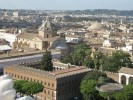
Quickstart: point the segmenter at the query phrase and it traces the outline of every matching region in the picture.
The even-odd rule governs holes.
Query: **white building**
[[[12,47],[12,43],[15,41],[16,41],[17,38],[15,37],[18,35],[9,33],[1,32],[0,33],[0,39],[4,39],[9,42]]]
[[[14,11],[16,12],[13,12],[13,16],[15,17],[19,17],[20,16],[20,12],[16,11],[18,12]]]
[[[124,44],[126,44],[126,46],[124,47],[118,48],[118,50],[126,51],[126,52],[130,53],[131,57],[133,54],[133,43],[131,42],[132,43],[129,42]]]
[[[132,68],[122,67],[119,71],[119,83],[122,84],[127,84],[125,85],[133,84],[133,69]]]
[[[67,43],[78,43],[84,40],[82,39],[84,38],[82,38],[78,36],[70,35],[71,36],[66,36],[65,39]]]
[[[114,41],[112,40],[106,39],[108,40],[104,40],[103,45],[103,47],[109,47],[109,48],[113,47]]]

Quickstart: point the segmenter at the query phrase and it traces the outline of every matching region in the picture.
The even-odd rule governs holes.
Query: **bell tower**
[[[45,22],[40,26],[39,31],[39,36],[42,36],[44,38],[48,38],[53,37],[57,35],[56,33],[57,33],[55,25],[49,21],[48,17]]]

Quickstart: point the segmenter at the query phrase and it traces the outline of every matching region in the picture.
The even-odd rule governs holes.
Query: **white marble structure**
[[[133,84],[133,69],[131,68],[122,67],[119,71],[119,83],[121,84],[130,85],[128,84]]]
[[[14,88],[13,90],[13,81],[10,77],[9,75],[3,75],[5,76],[1,76],[0,79],[0,99],[3,100],[14,100],[14,99],[16,92]]]
[[[13,87],[13,81],[9,75],[4,75],[0,77],[0,100],[14,100],[14,98],[16,94],[15,88],[14,90]],[[35,100],[33,98],[26,96],[18,99],[16,100]]]

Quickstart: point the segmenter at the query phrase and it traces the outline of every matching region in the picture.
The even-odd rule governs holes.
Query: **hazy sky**
[[[133,10],[133,0],[0,0],[0,8],[15,9],[34,9],[51,10],[72,10],[89,9],[112,9],[125,10],[129,9],[127,10]]]

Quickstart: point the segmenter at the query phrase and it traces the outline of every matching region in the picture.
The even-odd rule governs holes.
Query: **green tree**
[[[22,95],[26,93],[21,89],[23,88],[23,84],[27,82],[26,80],[18,80],[14,81],[14,87],[17,93],[21,93],[19,94]]]
[[[133,100],[133,85],[126,85],[122,88],[124,89],[120,92],[113,93],[113,98],[114,96],[115,100]]]
[[[84,63],[85,58],[87,57],[90,52],[90,46],[89,46],[84,43],[80,43],[82,44],[77,45],[72,56],[73,56],[73,60],[75,64],[79,65],[83,65]]]
[[[95,51],[94,53],[93,51],[93,57],[92,57],[94,61],[95,69],[101,69],[102,70],[103,69],[103,65],[105,58],[104,54],[103,53],[99,51]]]
[[[90,49],[90,46],[86,45],[88,44],[82,43],[78,45],[77,45],[75,49],[75,51],[80,49],[84,49],[85,50]]]
[[[20,95],[25,95],[23,94],[34,96],[32,95],[43,91],[43,87],[44,88],[42,84],[35,82],[31,82],[24,80],[18,80],[14,81],[14,87],[17,93],[20,93]]]
[[[42,60],[41,61],[41,69],[44,70],[48,71],[52,71],[53,69],[52,56],[50,51],[46,51],[43,56]]]
[[[94,60],[95,69],[98,69],[99,61],[97,58],[95,59]]]
[[[62,64],[63,63],[67,63],[66,64],[68,63],[73,64],[72,54],[68,54],[68,55],[61,59]]]
[[[103,70],[103,68],[104,60],[106,59],[102,58],[100,59],[99,60],[100,68],[98,69]]]
[[[84,43],[80,43],[82,44],[77,45],[72,53],[71,53],[62,59],[61,61],[65,63],[69,63],[79,66],[86,64],[83,62],[86,62],[85,59],[87,56],[91,54],[90,46],[89,46]]]
[[[83,80],[81,84],[80,91],[81,89],[81,93],[82,93],[85,100],[92,100],[92,98],[94,98],[97,92],[96,91],[95,87],[97,82],[94,80]]]
[[[84,66],[86,66],[88,68],[93,68],[94,64],[94,62],[90,56],[89,56],[85,58],[84,61]]]
[[[90,79],[97,81],[98,84],[99,77],[103,77],[107,78],[106,81],[108,81],[108,78],[106,74],[97,70],[92,71],[91,73],[89,73],[85,76],[84,76],[83,80],[89,80],[87,79],[91,80]]]
[[[97,70],[93,71],[92,73],[88,73],[83,79],[81,83],[80,90],[82,94],[85,99],[85,100],[89,100],[87,99],[91,100],[93,97],[93,100],[102,100],[103,97],[101,98],[98,91],[96,89],[96,84],[101,84],[106,82],[110,82],[110,80],[105,73],[101,72]]]
[[[43,91],[43,87],[44,88],[42,84],[35,82],[25,82],[23,85],[22,90],[26,93],[24,94],[34,96],[32,95]]]
[[[111,54],[113,55],[110,56],[105,60],[103,65],[104,69],[105,70],[109,71],[116,72],[122,67],[132,67],[131,58],[130,60],[130,55],[129,54],[124,52],[120,50],[118,51],[117,51]]]
[[[80,57],[79,59],[80,55],[79,57],[78,55],[75,51],[72,55],[72,60],[75,66],[76,65],[80,65],[81,64]]]

